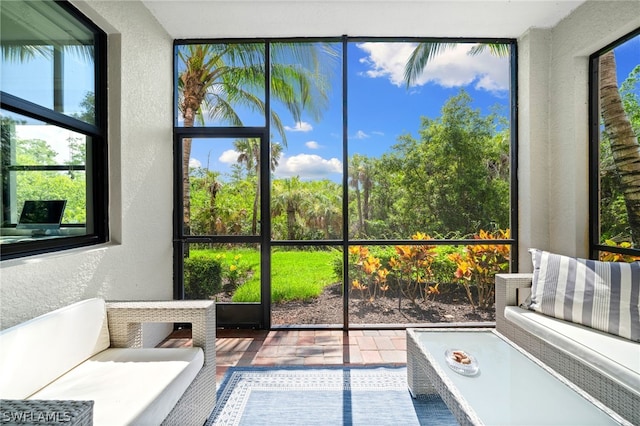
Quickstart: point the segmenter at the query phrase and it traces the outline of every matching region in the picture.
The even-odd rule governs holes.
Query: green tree
[[[600,110],[609,142],[614,166],[619,178],[619,187],[622,192],[632,239],[636,248],[640,246],[640,179],[640,148],[638,144],[638,132],[634,130],[625,112],[624,104],[619,92],[617,82],[615,57],[612,50],[600,56],[599,72],[600,100]],[[414,50],[405,67],[405,81],[408,87],[415,82],[432,58],[455,46],[453,43],[419,43]],[[470,54],[477,54],[488,48],[494,55],[505,56],[509,54],[508,45],[500,44],[480,44],[471,49]]]
[[[504,227],[509,224],[509,195],[508,172],[503,171],[508,165],[508,138],[506,134],[497,132],[495,114],[483,117],[478,110],[471,109],[471,97],[462,89],[459,94],[449,99],[443,107],[441,117],[436,119],[422,118],[419,141],[408,135],[402,136],[398,144],[394,146],[394,153],[387,158],[389,167],[399,178],[401,186],[407,192],[398,202],[398,208],[404,217],[404,235],[427,229],[431,232],[443,234],[457,232],[467,235],[493,224]]]
[[[72,116],[88,123],[93,124],[95,123],[95,93],[91,91],[86,93],[83,99],[80,104],[81,112],[77,114],[72,114]]]
[[[34,166],[39,165],[52,165],[56,164],[55,159],[57,152],[51,148],[45,140],[39,139],[17,139],[16,156],[16,164],[23,165],[30,165]]]
[[[22,206],[25,200],[56,199],[63,199],[67,200],[63,221],[67,223],[86,223],[86,181],[84,172],[69,173],[56,171],[30,171],[16,172],[16,182],[17,194],[16,201],[18,206]],[[16,139],[16,164],[23,166],[32,166],[53,165],[57,164],[55,159],[57,152],[51,148],[46,141],[39,139]],[[79,155],[71,144],[72,160]]]
[[[351,158],[349,164],[349,185],[354,188],[357,208],[357,214],[358,222],[354,232],[355,236],[368,235],[367,225],[370,215],[370,209],[371,193],[373,185],[372,174],[373,163],[371,159],[365,156],[358,154],[354,154]]]

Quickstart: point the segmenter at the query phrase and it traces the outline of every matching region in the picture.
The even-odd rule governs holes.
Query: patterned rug
[[[436,425],[440,426],[457,425],[456,420],[438,395],[422,396],[414,400],[408,391],[405,367],[321,367],[317,368],[303,367],[236,367],[229,369],[217,392],[217,404],[206,425],[367,425]]]

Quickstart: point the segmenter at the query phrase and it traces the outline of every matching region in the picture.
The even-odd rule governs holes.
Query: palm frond
[[[93,63],[94,59],[94,45],[55,45],[7,45],[3,44],[0,48],[2,52],[3,59],[8,62],[25,62],[37,58],[44,58],[48,60],[53,58],[55,48],[60,48],[64,53],[69,53],[74,55],[86,63]]]
[[[436,56],[457,46],[457,44],[453,43],[422,42],[418,44],[410,56],[405,66],[404,77],[407,87],[409,87],[415,83],[418,78],[423,72],[429,62]]]
[[[500,57],[508,57],[510,53],[510,47],[508,44],[500,43],[487,43],[483,44],[479,44],[475,45],[469,50],[468,54],[474,56],[484,52],[487,48],[493,56]]]
[[[38,57],[51,58],[53,57],[53,50],[51,46],[33,45],[34,46],[26,45],[3,45],[1,47],[3,60],[10,62],[24,62]]]

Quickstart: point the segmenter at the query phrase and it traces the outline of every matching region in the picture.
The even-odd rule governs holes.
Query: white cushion
[[[592,368],[612,378],[627,387],[636,394],[640,394],[640,344],[614,335],[598,331],[588,327],[554,318],[518,307],[512,306],[507,306],[504,311],[505,317],[510,321],[554,346],[574,356]]]
[[[102,299],[88,299],[48,313],[0,332],[0,398],[11,399],[24,399],[56,379],[68,371],[97,353],[109,347],[110,343],[107,322],[105,303]]]
[[[110,348],[94,356],[39,392],[32,395],[29,399],[62,400],[94,400],[94,425],[114,426],[127,424],[146,425],[159,425],[167,416],[203,366],[204,358],[202,348],[147,348],[143,349],[123,348]]]

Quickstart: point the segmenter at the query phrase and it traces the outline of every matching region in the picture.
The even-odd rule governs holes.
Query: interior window
[[[106,149],[104,123],[104,83],[98,80],[106,75],[103,55],[106,38],[102,32],[66,3],[43,1],[9,2],[1,8],[1,24],[2,74],[0,82],[2,106],[0,110],[2,204],[0,238],[4,259],[106,241]]]

